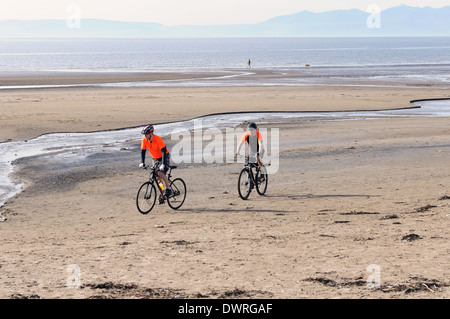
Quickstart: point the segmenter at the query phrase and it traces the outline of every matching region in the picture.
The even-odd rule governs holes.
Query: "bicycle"
[[[268,176],[265,166],[261,169],[257,163],[250,163],[249,156],[246,156],[246,161],[243,168],[239,174],[238,185],[238,191],[239,195],[243,200],[247,200],[253,188],[256,186],[256,189],[259,195],[264,195],[267,189],[268,183]],[[255,175],[253,172],[253,168],[256,168]]]
[[[145,214],[149,213],[155,205],[158,194],[156,189],[160,190],[159,199],[159,204],[164,204],[165,200],[172,209],[176,210],[182,206],[186,197],[186,184],[181,178],[177,178],[172,181],[171,178],[171,170],[177,168],[177,166],[169,166],[168,174],[167,175],[172,191],[170,195],[167,198],[164,193],[164,188],[162,183],[158,183],[157,178],[158,177],[157,173],[158,169],[154,164],[150,169],[149,174],[149,180],[143,183],[139,189],[137,194],[136,201],[137,208],[141,214]],[[144,166],[143,168],[147,170],[151,166]]]

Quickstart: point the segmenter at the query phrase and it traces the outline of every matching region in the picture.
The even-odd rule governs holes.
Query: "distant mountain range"
[[[350,37],[391,36],[450,36],[450,6],[435,9],[430,7],[419,8],[404,5],[384,10],[378,15],[355,9],[330,11],[319,13],[304,11],[295,14],[279,16],[261,23],[253,24],[245,24],[198,26],[194,25],[167,26],[156,23],[125,22],[93,19],[83,19],[79,21],[61,20],[6,20],[0,21],[0,38],[136,38],[163,38],[186,37]]]

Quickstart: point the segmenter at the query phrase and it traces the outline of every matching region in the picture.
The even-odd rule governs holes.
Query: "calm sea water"
[[[247,70],[247,61],[251,58],[253,70],[270,70],[282,72],[297,71],[305,72],[305,65],[309,64],[307,76],[317,79],[356,78],[376,79],[391,78],[406,78],[425,79],[440,82],[450,82],[450,37],[406,37],[402,38],[238,38],[196,39],[14,39],[0,40],[0,75],[37,72],[183,72],[202,71],[206,72]]]

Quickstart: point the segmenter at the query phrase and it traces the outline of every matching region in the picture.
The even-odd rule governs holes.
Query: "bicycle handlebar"
[[[139,168],[144,169],[146,170],[150,168],[151,169],[157,168],[154,166],[156,165],[149,166],[151,165],[147,165],[143,164],[145,165]]]

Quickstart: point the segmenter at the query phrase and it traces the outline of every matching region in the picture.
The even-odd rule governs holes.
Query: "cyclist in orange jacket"
[[[165,188],[165,196],[167,197],[171,195],[171,190],[168,179],[166,174],[169,169],[170,163],[170,153],[161,137],[153,134],[154,130],[153,125],[147,125],[141,132],[144,136],[141,142],[141,164],[139,165],[140,169],[145,167],[145,160],[146,150],[148,150],[156,166],[159,166],[159,170],[157,173],[160,179],[158,182],[161,180],[163,181]]]
[[[249,150],[249,160],[250,160],[256,157],[257,162],[260,167],[263,168],[263,164],[261,160],[263,156],[265,151],[262,134],[258,131],[256,123],[248,123],[248,130],[242,137],[237,147],[235,158],[239,153],[241,148],[244,143],[247,143]]]

